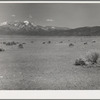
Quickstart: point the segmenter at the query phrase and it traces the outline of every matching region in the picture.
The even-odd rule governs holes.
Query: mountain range
[[[35,24],[28,21],[13,21],[15,22],[11,22],[7,23],[9,22],[4,22],[0,24],[0,34],[3,35],[26,35],[41,36],[100,36],[100,26],[86,27],[81,27],[73,29],[67,28],[68,27],[63,27],[47,26],[35,25]]]

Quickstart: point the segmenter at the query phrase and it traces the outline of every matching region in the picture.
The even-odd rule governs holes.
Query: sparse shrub
[[[0,52],[5,51],[3,48],[0,48]]]
[[[95,43],[97,41],[93,40],[92,43]]]
[[[27,43],[23,43],[21,44],[25,44]]]
[[[80,57],[80,58],[75,60],[75,65],[79,66],[78,65],[84,66],[83,65],[87,66],[91,66],[100,64],[99,59],[100,61],[99,57],[100,59],[100,53],[97,51],[94,50],[87,52],[85,56],[84,57]]]
[[[20,48],[24,48],[22,44],[19,44],[18,47]]]
[[[45,42],[42,43],[45,44]]]
[[[93,64],[97,63],[98,60],[100,56],[100,53],[96,51],[91,51],[87,53],[85,57],[86,61],[92,63]]]
[[[69,47],[73,46],[75,45],[71,43],[70,42]]]
[[[81,66],[86,65],[84,59],[80,58],[75,60],[75,65],[78,65],[76,66],[81,65],[83,65]]]
[[[34,43],[34,41],[31,41],[31,43]]]
[[[48,41],[48,44],[52,43],[50,42],[52,41]]]
[[[88,43],[86,42],[83,44],[86,45]]]
[[[3,44],[6,44],[6,42],[3,42]]]
[[[60,43],[63,43],[63,41],[60,41]]]

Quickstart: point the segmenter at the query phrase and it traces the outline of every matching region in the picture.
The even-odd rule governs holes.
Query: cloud
[[[46,21],[51,22],[55,21],[52,19],[46,19]]]
[[[12,15],[10,16],[15,17],[15,15]]]

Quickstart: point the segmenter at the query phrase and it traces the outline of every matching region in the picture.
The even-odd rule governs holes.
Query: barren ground
[[[0,42],[4,42],[13,41],[22,43],[25,42],[24,47],[23,49],[19,49],[17,45],[13,46],[7,46],[1,43],[0,47],[6,49],[4,52],[0,52],[0,89],[3,90],[70,90],[93,90],[100,89],[100,69],[99,67],[95,68],[85,68],[80,66],[76,66],[74,65],[75,59],[83,55],[88,51],[92,49],[100,50],[100,37],[40,37],[14,36],[1,36],[0,38]],[[70,47],[69,46],[70,42],[74,44],[74,46]],[[86,45],[84,45],[84,41],[85,42],[89,43]],[[51,44],[46,43],[51,40]],[[92,43],[93,40],[97,41],[95,42],[97,43]],[[35,41],[32,44],[31,41]],[[42,42],[47,42],[44,44]],[[63,41],[63,43],[59,42]]]

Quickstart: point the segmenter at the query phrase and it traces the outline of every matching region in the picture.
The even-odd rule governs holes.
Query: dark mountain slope
[[[0,34],[3,35],[26,35],[41,36],[100,36],[100,26],[88,27],[82,27],[74,29],[70,29],[66,27],[61,27],[47,26],[33,25],[35,24],[28,21],[23,21],[25,22],[13,22],[9,23],[5,22],[4,23],[0,25]]]

